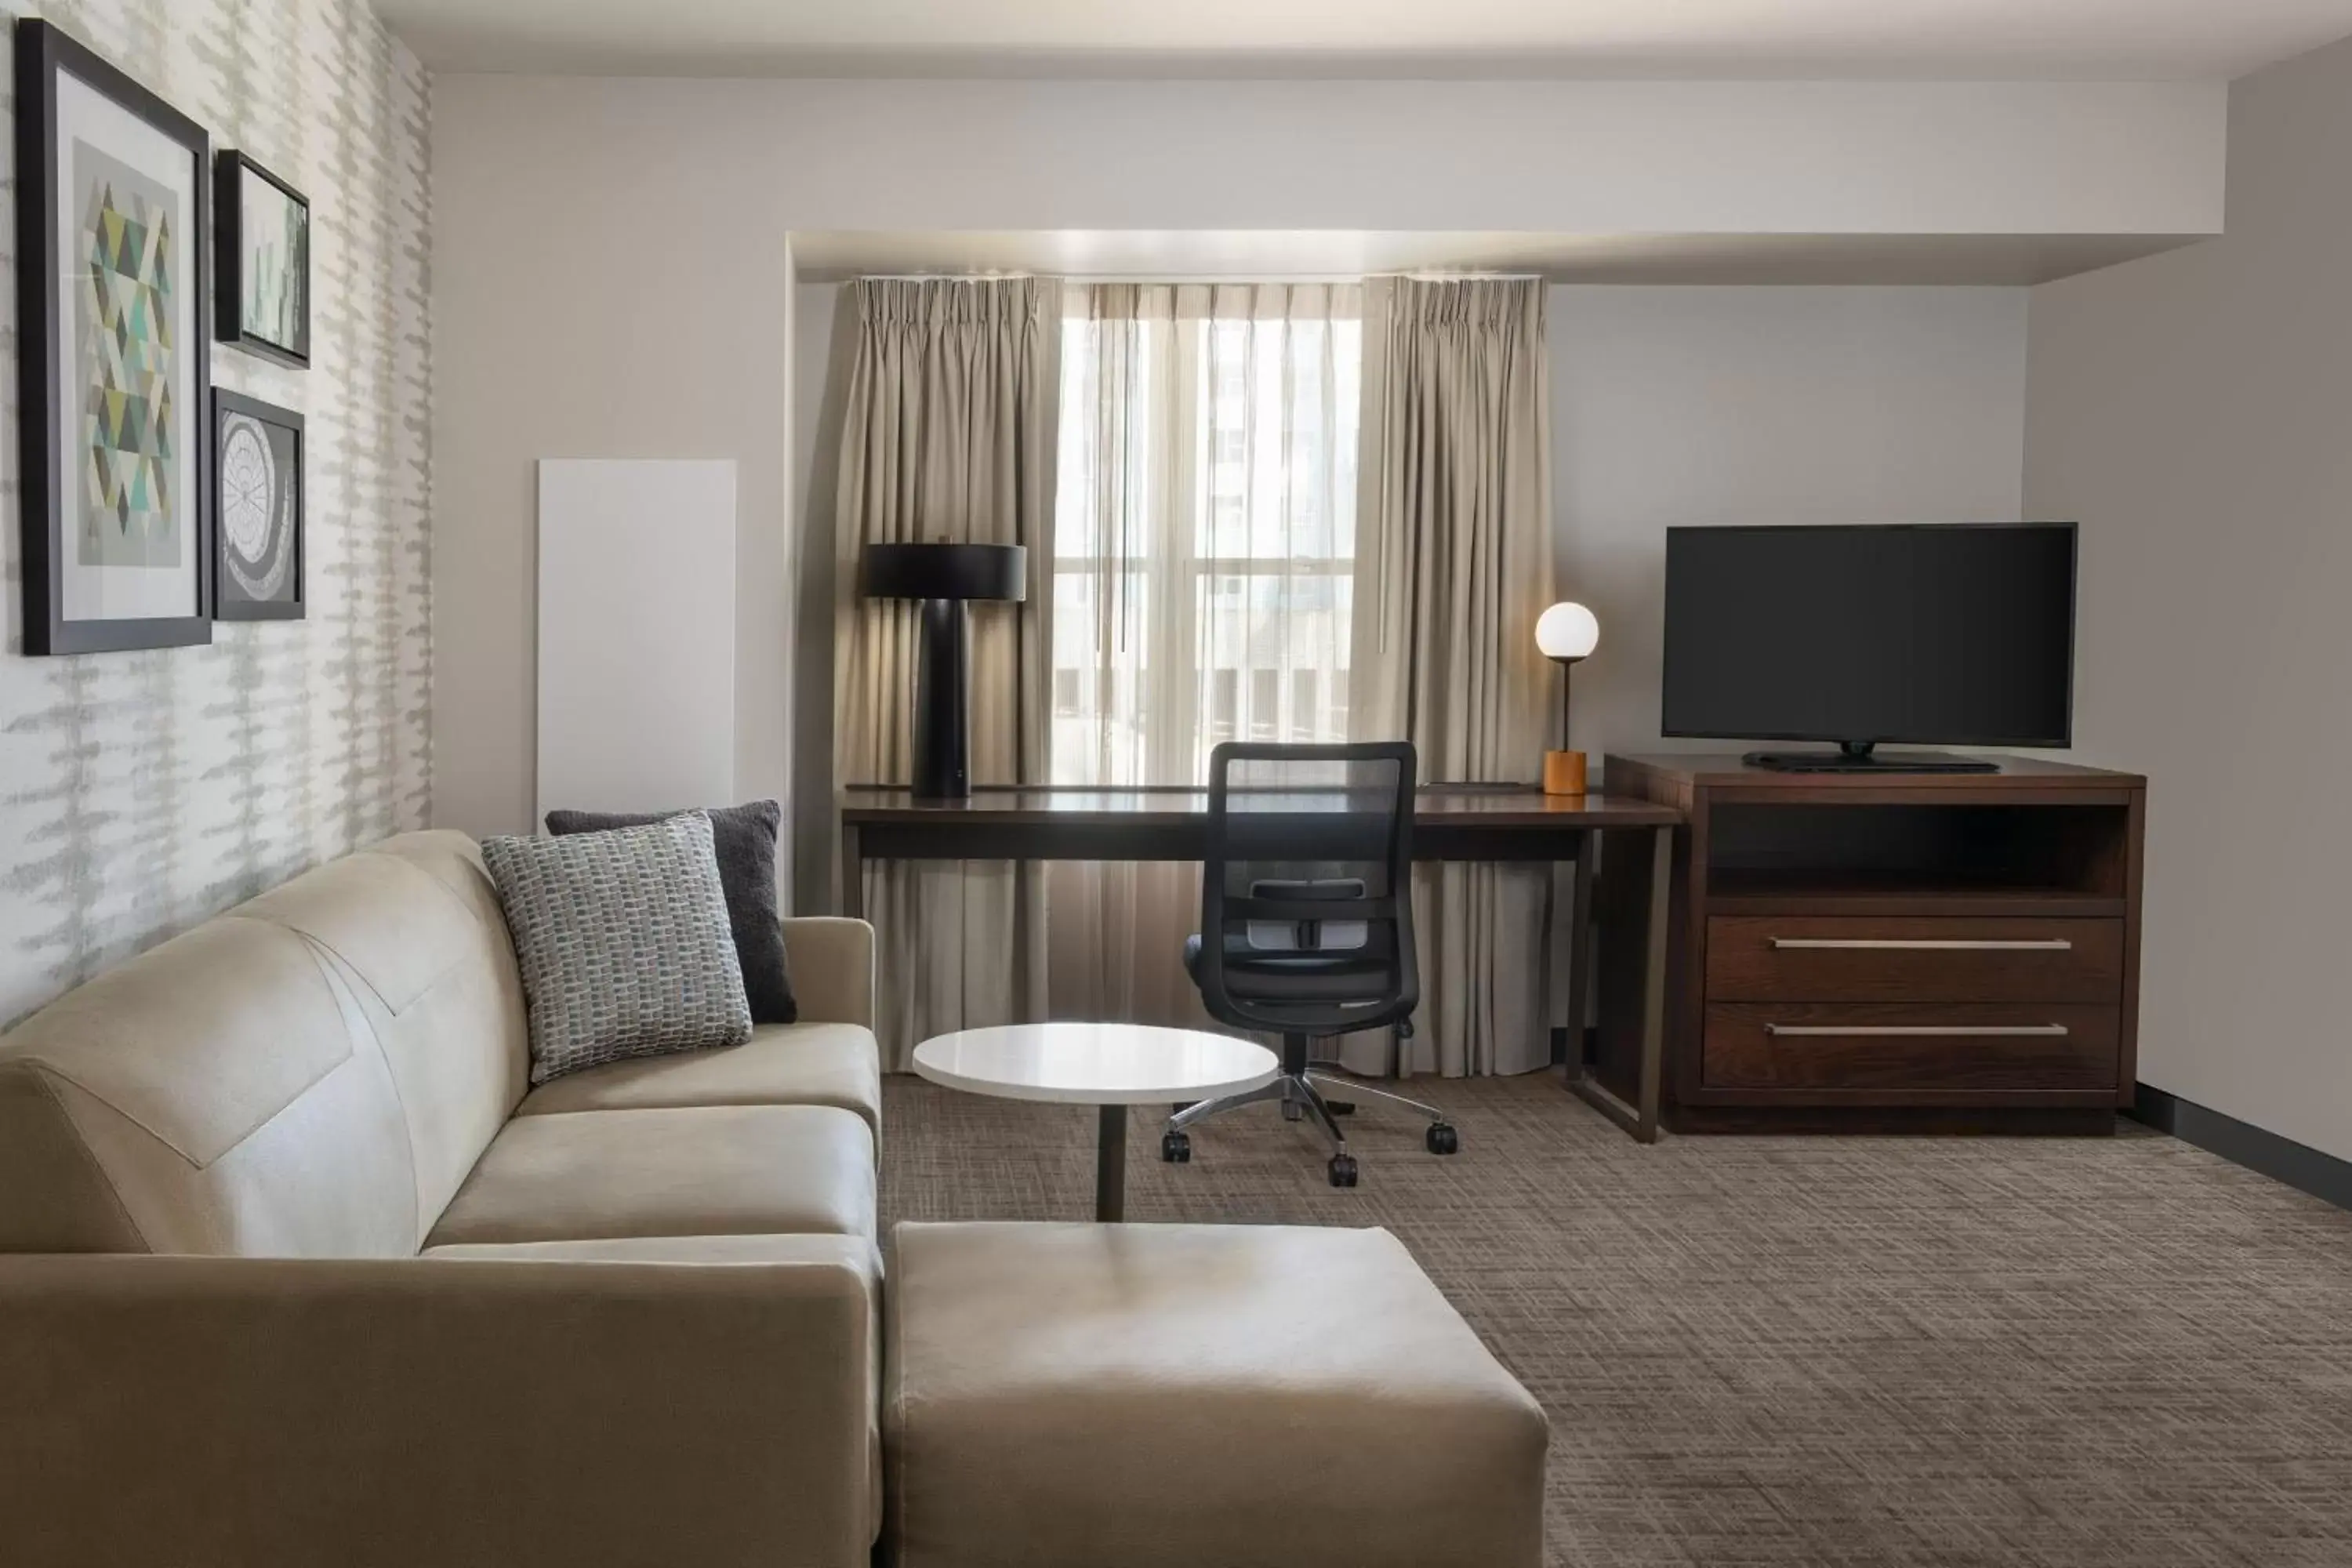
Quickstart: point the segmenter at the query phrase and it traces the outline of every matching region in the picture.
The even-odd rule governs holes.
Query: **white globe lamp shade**
[[[1590,610],[1576,603],[1559,603],[1543,612],[1536,626],[1536,639],[1541,651],[1547,658],[1560,661],[1580,660],[1592,653],[1597,646],[1599,632],[1598,621]]]

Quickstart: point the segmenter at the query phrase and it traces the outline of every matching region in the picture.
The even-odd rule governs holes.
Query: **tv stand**
[[[1991,761],[1935,752],[1876,752],[1874,742],[1840,742],[1838,751],[1752,752],[1741,758],[1746,765],[1776,772],[1796,773],[1933,773],[1950,774],[1999,773],[1999,765]]]
[[[1669,898],[1664,1089],[1665,1124],[1674,1131],[2102,1131],[2134,1097],[2145,780],[2039,758],[2000,757],[1998,773],[1964,777],[1908,774],[1880,764],[1831,773],[1794,773],[1744,764],[1736,754],[1608,757],[1607,791],[1680,809]],[[1597,889],[1602,973],[1638,973],[1651,909],[1646,874],[1622,875],[1606,847]],[[1639,1079],[1643,1013],[1626,987],[1602,984],[1592,1077],[1621,1096]]]

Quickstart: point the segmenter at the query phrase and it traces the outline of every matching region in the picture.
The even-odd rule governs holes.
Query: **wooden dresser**
[[[1608,756],[1606,788],[1683,811],[1671,883],[1664,1077],[1665,1123],[1675,1131],[2111,1131],[2115,1108],[2133,1101],[2145,782],[2141,776],[2007,756],[1995,774],[1793,774],[1747,767],[1733,754]],[[1601,873],[1602,973],[1636,973],[1649,908],[1648,878],[1611,875]],[[1624,986],[1603,986],[1594,1074],[1621,1095],[1634,1084],[1641,1018]]]

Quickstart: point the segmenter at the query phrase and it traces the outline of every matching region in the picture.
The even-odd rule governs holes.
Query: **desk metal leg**
[[[1100,1105],[1095,1216],[1097,1221],[1111,1223],[1123,1221],[1129,1108],[1124,1105]]]
[[[840,875],[841,884],[838,904],[840,913],[850,918],[862,918],[862,856],[859,829],[854,825],[845,823],[840,826]]]
[[[1658,1138],[1663,1071],[1668,935],[1670,928],[1674,827],[1654,828],[1643,983],[1643,996],[1636,1104],[1629,1106],[1602,1085],[1579,1054],[1570,1058],[1570,1084],[1573,1091],[1638,1142],[1653,1144]],[[1621,868],[1612,875],[1624,875],[1631,868]]]

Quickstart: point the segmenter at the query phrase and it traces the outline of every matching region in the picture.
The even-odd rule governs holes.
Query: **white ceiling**
[[[2352,0],[376,0],[377,8],[428,64],[441,68],[731,75],[955,76],[1792,77],[1984,79],[2216,79],[2231,77],[2352,33]]]

